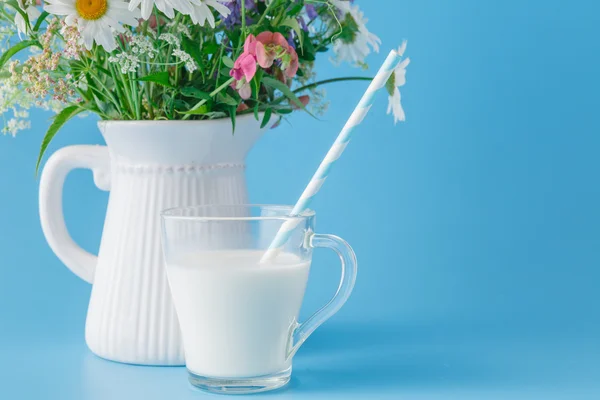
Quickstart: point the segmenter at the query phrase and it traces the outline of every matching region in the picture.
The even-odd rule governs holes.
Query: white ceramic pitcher
[[[86,323],[86,342],[91,351],[103,358],[121,362],[152,365],[183,365],[185,361],[178,323],[164,269],[160,241],[160,210],[177,206],[212,204],[247,204],[247,193],[244,171],[246,154],[263,132],[253,115],[237,118],[236,133],[232,134],[231,120],[193,121],[104,121],[98,124],[108,146],[77,145],[63,148],[50,157],[41,176],[39,205],[42,228],[50,247],[66,266],[83,279],[93,285]],[[96,186],[103,190],[110,190],[107,212],[98,256],[88,253],[76,244],[69,235],[62,212],[62,193],[64,181],[69,171],[76,168],[92,169]]]

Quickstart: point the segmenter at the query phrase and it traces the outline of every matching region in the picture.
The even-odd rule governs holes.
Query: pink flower
[[[274,33],[269,31],[266,31],[259,34],[256,38],[258,42],[256,45],[256,57],[259,64],[262,68],[267,68],[271,67],[275,59],[280,58],[289,49],[289,45],[283,35],[277,32]]]
[[[291,78],[295,76],[299,67],[298,56],[294,48],[289,45],[287,41],[281,33],[275,32],[265,31],[256,36],[249,34],[245,41],[243,53],[235,60],[234,65],[230,72],[230,76],[237,81],[231,85],[240,95],[244,99],[250,98],[252,92],[250,82],[255,75],[257,70],[257,63],[263,68],[270,68],[276,59],[281,61],[281,69],[287,77]],[[285,81],[282,75],[282,80]]]
[[[250,85],[248,82],[244,82],[238,89],[238,92],[241,98],[245,100],[250,98],[252,94],[252,90]]]
[[[259,65],[263,68],[268,68],[272,66],[274,61],[277,59],[281,60],[281,68],[289,78],[296,76],[298,68],[298,56],[295,50],[287,41],[281,33],[266,31],[259,34],[256,38],[257,43],[255,44],[256,58]]]
[[[257,62],[255,54],[256,42],[254,35],[249,35],[246,39],[244,46],[244,51],[237,59],[234,64],[234,68],[230,72],[230,76],[234,77],[239,82],[244,76],[248,83],[254,76],[257,70],[256,63]]]
[[[252,89],[250,83],[245,80],[245,77],[242,76],[242,79],[232,83],[230,86],[239,93],[240,97],[244,100],[246,100],[250,98],[252,94]]]
[[[257,42],[256,38],[253,34],[249,34],[244,44],[244,52],[256,56],[256,46]]]
[[[299,63],[298,56],[295,50],[290,46],[288,50],[289,54],[289,60],[286,64],[286,60],[283,60],[282,67],[289,78],[293,78],[297,72],[299,67]]]
[[[238,58],[234,64],[234,68],[230,72],[230,76],[234,77],[238,81],[245,77],[247,81],[250,81],[254,76],[257,70],[255,57],[248,53],[244,52]]]

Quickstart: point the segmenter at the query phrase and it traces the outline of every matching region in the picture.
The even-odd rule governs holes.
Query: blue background
[[[600,146],[599,99],[600,4],[596,1],[520,0],[488,1],[475,0],[359,1],[370,21],[368,27],[383,39],[382,53],[369,56],[372,74],[389,50],[408,37],[408,82],[402,91],[408,122],[395,126],[385,111],[387,97],[382,93],[315,201],[319,232],[339,234],[352,244],[359,258],[359,276],[354,294],[341,312],[314,334],[295,358],[294,380],[286,390],[265,396],[276,398],[473,399],[596,399],[600,397],[600,324],[598,287],[600,256]],[[187,387],[184,369],[125,366],[96,358],[84,346],[84,321],[91,287],[64,268],[46,244],[39,225],[37,207],[38,184],[32,171],[49,114],[36,113],[32,131],[0,139],[0,398],[89,399],[135,399],[198,398],[206,396]],[[290,123],[267,133],[248,157],[248,178],[252,202],[294,203],[367,85],[362,82],[328,87],[331,108],[320,123],[303,114],[292,115]],[[66,183],[64,208],[70,232],[85,249],[97,251],[108,196],[94,188],[89,171],[75,171]],[[325,251],[316,255],[303,316],[329,299],[338,281],[337,260]],[[50,153],[67,144],[102,143],[93,118],[71,121],[50,146]],[[322,78],[357,73],[351,67],[332,67],[323,56],[317,67]]]

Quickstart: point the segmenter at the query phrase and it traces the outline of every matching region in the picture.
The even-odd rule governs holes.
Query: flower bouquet
[[[321,85],[337,81],[371,79],[362,77],[343,77],[319,81],[314,71],[316,54],[333,49],[332,62],[348,62],[365,69],[365,57],[372,51],[378,51],[380,40],[365,27],[367,20],[356,4],[343,0],[3,0],[0,15],[0,111],[4,118],[3,134],[13,134],[29,127],[28,110],[33,106],[52,110],[56,113],[43,141],[38,164],[48,144],[64,123],[79,113],[94,113],[104,120],[201,120],[229,117],[235,130],[236,115],[252,113],[266,126],[270,119],[283,117],[297,108],[315,114],[323,113],[326,105]],[[388,82],[387,88],[390,95],[388,113],[393,112],[396,121],[404,119],[398,87],[404,83],[405,60]]]
[[[39,149],[38,166],[48,145],[64,124],[74,116],[95,113],[101,120],[99,126],[107,146],[72,145],[59,149],[49,158],[40,177],[39,194],[40,219],[44,235],[57,257],[78,276],[93,285],[86,321],[86,342],[91,351],[105,359],[141,365],[184,365],[183,343],[166,276],[161,248],[159,213],[165,209],[188,205],[245,204],[249,202],[244,171],[246,154],[263,132],[297,109],[319,115],[326,107],[322,84],[348,80],[371,80],[364,77],[338,77],[319,81],[314,73],[317,55],[332,49],[332,62],[347,62],[365,69],[365,57],[378,49],[380,40],[367,29],[364,15],[353,1],[331,0],[0,0],[0,113],[4,117],[3,132],[11,135],[29,127],[28,110],[34,106],[56,112]],[[69,235],[63,215],[62,190],[68,171],[77,168],[91,169],[96,187],[110,192],[98,255],[82,250]],[[408,59],[399,60],[406,44],[401,45],[383,78],[376,78],[369,87],[387,88],[390,96],[388,111],[397,120],[404,119],[398,87],[403,85]],[[237,224],[234,231],[211,228],[206,243],[226,243],[237,234]],[[364,116],[372,103],[365,101],[360,115]]]

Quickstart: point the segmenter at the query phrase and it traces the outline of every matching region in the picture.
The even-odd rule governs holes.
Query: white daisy
[[[146,20],[148,20],[152,13],[154,4],[156,8],[170,18],[174,18],[174,9],[184,14],[190,14],[193,10],[190,0],[131,0],[129,4],[129,10],[135,10],[141,3],[141,16]]]
[[[362,12],[357,5],[353,5],[349,1],[337,0],[331,0],[332,4],[339,9],[341,14],[339,19],[343,27],[342,35],[338,35],[333,45],[333,49],[335,54],[335,60],[338,62],[346,61],[358,64],[363,64],[366,57],[371,51],[371,47],[376,52],[378,52],[381,41],[376,35],[368,31],[366,27],[367,20]],[[335,24],[332,29],[337,31],[340,27]]]
[[[406,58],[400,62],[394,71],[387,83],[386,86],[390,95],[388,101],[388,105],[387,114],[393,113],[395,125],[399,121],[405,121],[405,114],[401,104],[401,95],[399,89],[402,86],[406,83],[406,68],[410,62],[410,58]],[[397,51],[399,56],[403,55],[407,45],[407,41],[404,41]]]
[[[193,6],[193,10],[190,16],[194,24],[199,24],[200,26],[204,26],[207,20],[211,28],[215,28],[215,19],[213,14],[209,6],[215,9],[221,16],[226,17],[231,13],[230,9],[221,2],[225,1],[227,0],[191,0]]]
[[[28,16],[30,23],[36,20],[41,14],[38,8],[34,4],[30,4],[26,1],[18,0],[18,4],[21,10],[25,11]],[[17,28],[19,36],[23,33],[23,34],[27,34],[27,25],[25,20],[21,13],[16,12],[14,22]]]
[[[49,13],[57,15],[66,16],[65,23],[71,26],[77,26],[83,40],[85,46],[88,50],[92,49],[94,41],[98,44],[104,47],[106,51],[110,52],[116,48],[115,32],[120,33],[126,32],[122,24],[133,26],[137,26],[140,15],[139,10],[129,11],[127,2],[120,0],[45,0],[48,4],[43,8]]]

